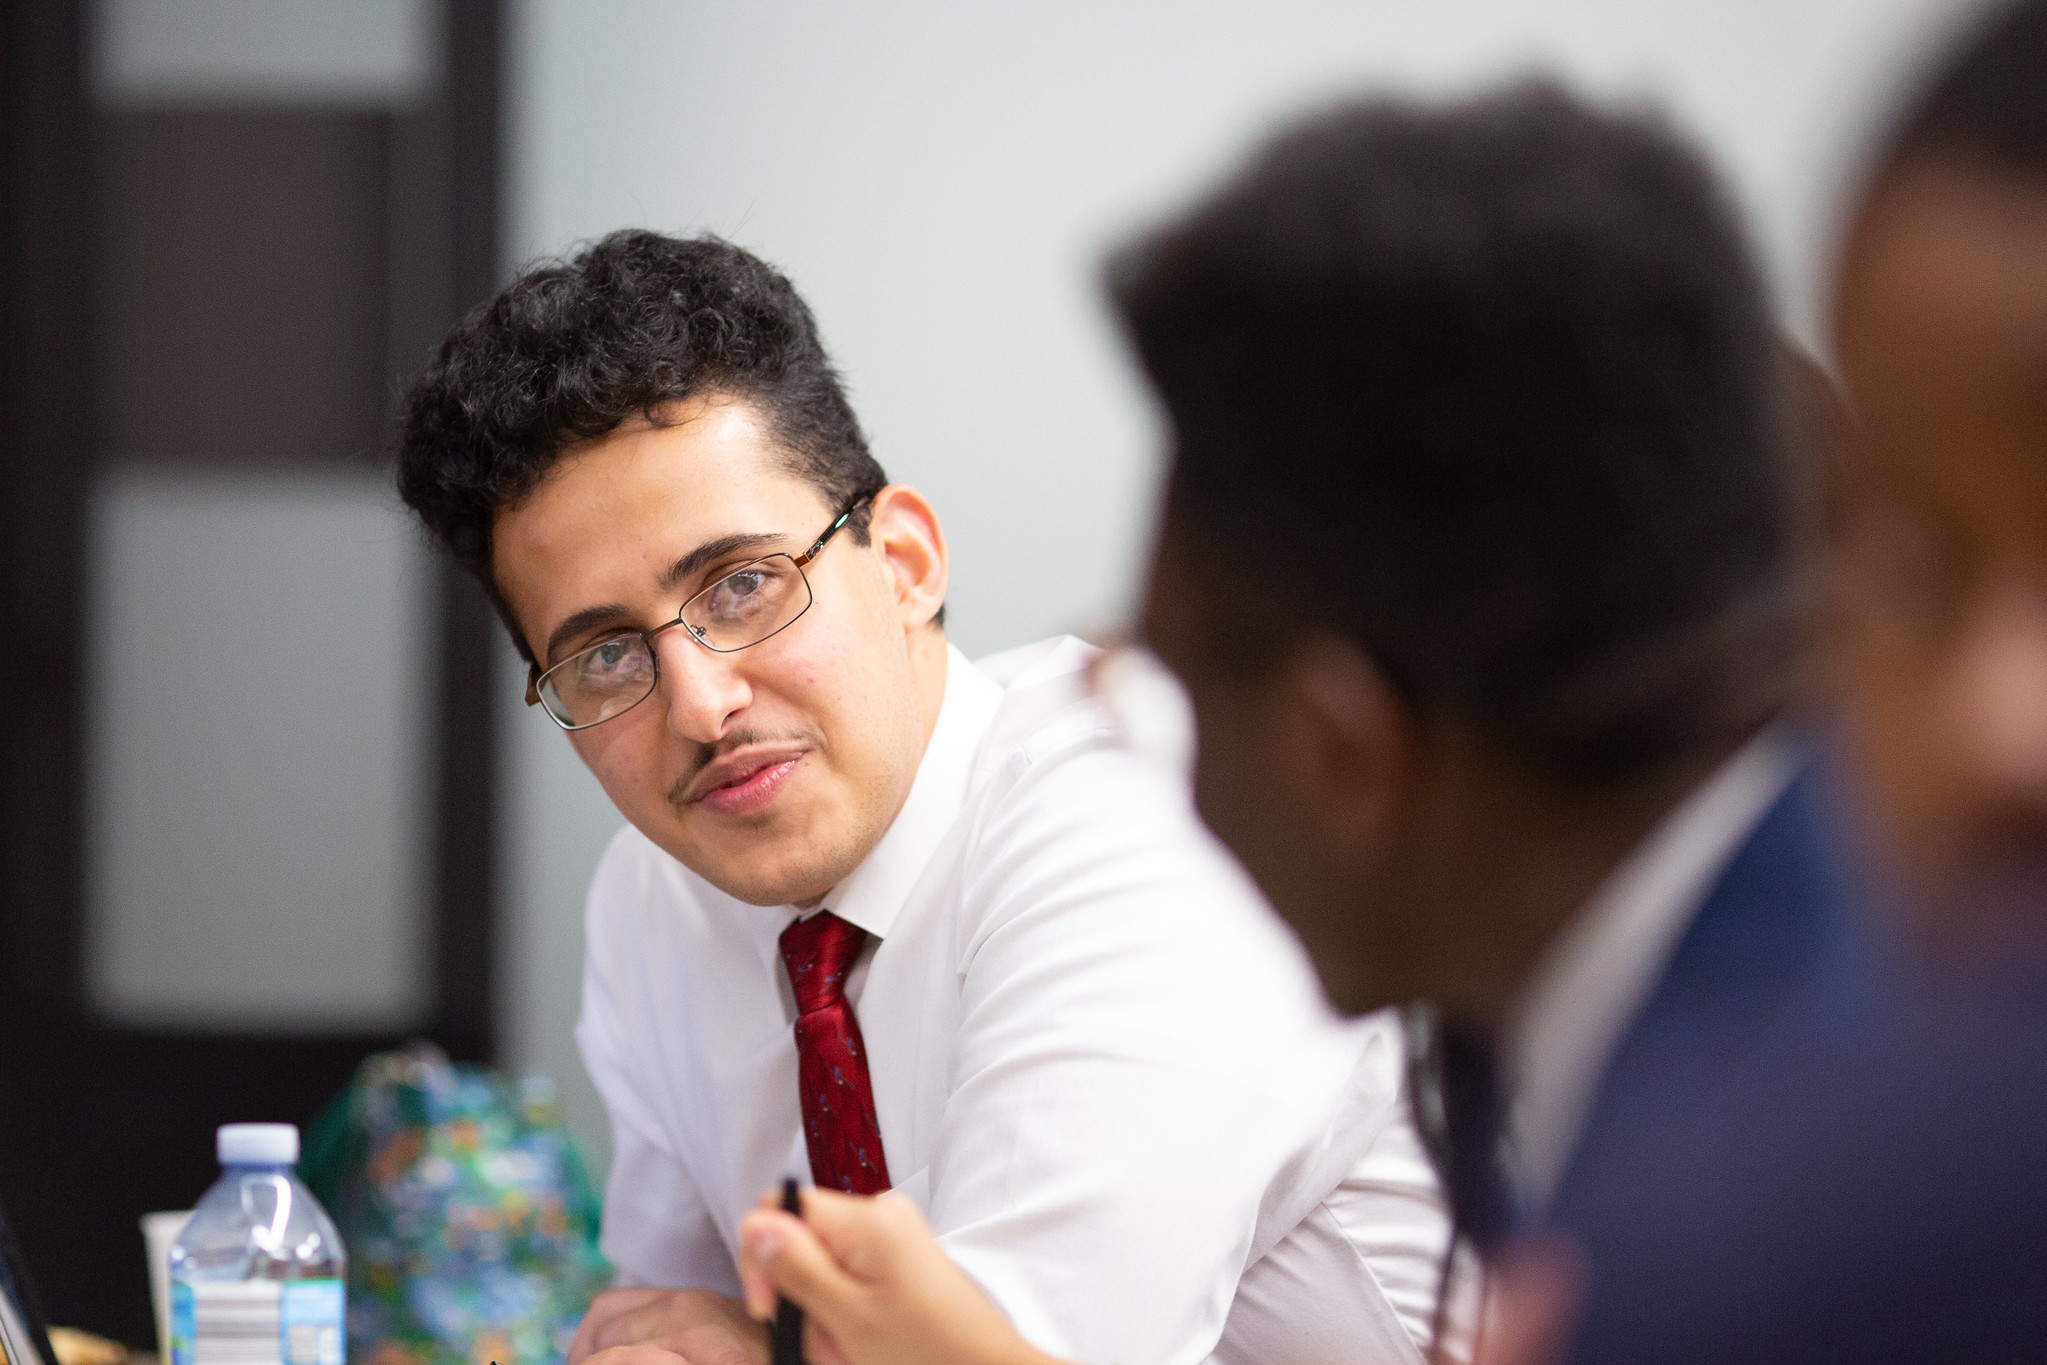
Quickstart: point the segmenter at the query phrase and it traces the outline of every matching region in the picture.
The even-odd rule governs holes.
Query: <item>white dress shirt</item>
[[[1798,751],[1791,735],[1776,727],[1759,734],[1696,788],[1628,855],[1546,952],[1510,1019],[1506,1057],[1516,1175],[1535,1212],[1545,1210],[1557,1192],[1613,1053],[1641,1010],[1715,881],[1795,775]]]
[[[950,1255],[1039,1348],[1085,1365],[1422,1361],[1446,1219],[1400,1095],[1401,1039],[1388,1018],[1335,1024],[1298,946],[1194,815],[1183,782],[1125,749],[1083,683],[1088,647],[1056,639],[974,665],[951,649],[942,711],[903,809],[869,856],[822,904],[874,936],[848,983],[866,1045],[885,1156],[897,1190],[921,1206]],[[580,1048],[611,1115],[615,1155],[604,1208],[604,1244],[624,1282],[738,1292],[732,1261],[736,1222],[780,1178],[809,1171],[800,1130],[793,1006],[776,939],[798,910],[750,906],[725,896],[628,827],[612,843],[592,880]]]

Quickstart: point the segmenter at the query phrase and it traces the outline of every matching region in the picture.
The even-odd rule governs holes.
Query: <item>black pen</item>
[[[802,1347],[803,1317],[801,1308],[785,1297],[778,1297],[772,1336],[772,1365],[806,1365]],[[801,1217],[801,1206],[797,1179],[791,1177],[784,1180],[781,1204],[783,1211],[793,1216]]]

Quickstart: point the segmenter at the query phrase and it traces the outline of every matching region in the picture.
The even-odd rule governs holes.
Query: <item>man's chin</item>
[[[676,859],[721,892],[742,902],[763,907],[812,904],[827,893],[858,865],[860,856],[842,857],[819,853],[819,841],[810,836],[760,830],[752,839],[727,831],[709,848],[706,841],[690,840],[683,847],[667,849]]]

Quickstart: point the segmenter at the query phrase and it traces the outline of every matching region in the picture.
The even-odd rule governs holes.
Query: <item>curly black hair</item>
[[[493,521],[498,511],[525,497],[566,450],[641,418],[659,425],[677,402],[712,393],[744,401],[763,417],[791,472],[813,485],[834,508],[882,489],[887,477],[871,453],[808,308],[782,273],[744,250],[710,235],[685,240],[640,229],[612,233],[570,259],[532,267],[456,326],[406,395],[397,452],[397,489],[440,545],[481,582],[529,663],[531,654],[497,589],[491,567]],[[862,544],[868,534],[864,510],[846,528]]]

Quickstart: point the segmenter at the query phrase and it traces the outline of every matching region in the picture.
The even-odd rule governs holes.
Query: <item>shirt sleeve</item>
[[[601,1246],[617,1270],[616,1284],[711,1289],[736,1296],[740,1291],[731,1255],[696,1182],[667,1139],[648,1098],[658,1093],[634,1070],[629,1038],[645,1035],[652,1024],[635,1007],[641,956],[632,951],[637,936],[632,918],[645,899],[629,836],[621,835],[607,851],[594,876],[586,905],[586,947],[582,1006],[575,1037],[585,1065],[605,1105],[611,1129],[613,1157],[604,1200]]]
[[[1320,1151],[1312,1149],[1273,1187],[1248,1269],[1237,1287],[1224,1338],[1210,1365],[1291,1365],[1367,1361],[1380,1365],[1423,1365],[1430,1360],[1437,1294],[1448,1235],[1448,1216],[1403,1093],[1404,1049],[1398,1019],[1384,1012],[1349,1025],[1362,1043],[1353,1078]],[[1454,1362],[1469,1359],[1468,1341],[1448,1336],[1440,1358]]]
[[[1070,1361],[1194,1365],[1213,1351],[1252,1247],[1262,1203],[1279,1171],[1322,1136],[1351,1071],[1357,1044],[1329,1018],[1303,955],[1236,866],[1197,822],[1179,785],[1115,748],[1091,747],[1034,765],[988,807],[969,859],[960,920],[960,1014],[954,1074],[929,1179],[929,1213],[945,1247],[1035,1345]]]

